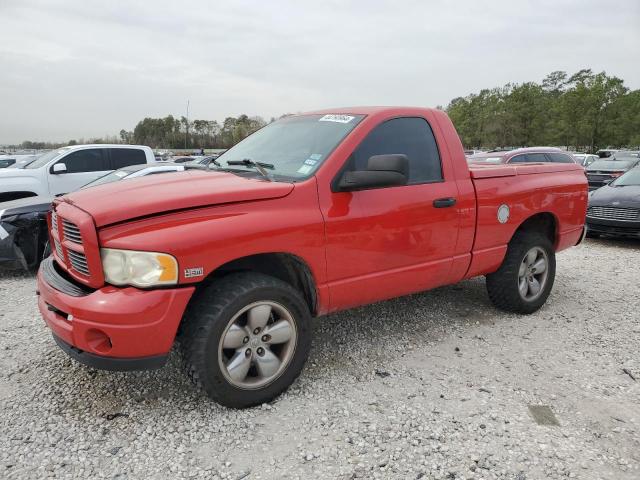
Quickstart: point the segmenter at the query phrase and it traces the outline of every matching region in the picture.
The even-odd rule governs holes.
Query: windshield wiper
[[[265,169],[274,169],[274,165],[272,164],[261,162],[257,162],[247,158],[241,160],[231,160],[227,161],[227,165],[238,165],[251,166],[255,168],[260,174],[270,181],[272,181],[271,177]]]

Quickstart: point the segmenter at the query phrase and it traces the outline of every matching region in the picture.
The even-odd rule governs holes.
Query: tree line
[[[244,114],[237,117],[228,117],[221,123],[214,120],[196,120],[190,121],[183,116],[177,119],[171,115],[163,118],[146,118],[140,121],[132,131],[120,130],[120,140],[124,143],[131,143],[147,145],[153,148],[229,148],[268,123],[262,117],[256,116],[250,117]]]
[[[551,72],[541,83],[529,82],[519,84],[509,83],[505,86],[482,90],[478,93],[453,99],[445,108],[457,129],[463,143],[468,148],[485,148],[552,145],[591,151],[607,147],[635,147],[640,145],[640,90],[629,90],[620,78],[609,76],[604,72],[595,73],[588,68],[570,75],[562,71]]]
[[[169,115],[163,118],[152,118],[148,117],[138,122],[132,131],[121,129],[118,136],[108,136],[96,138],[80,139],[74,139],[67,142],[52,142],[24,141],[19,145],[9,146],[13,148],[32,149],[52,149],[68,145],[85,144],[135,144],[146,145],[156,149],[166,148],[171,149],[183,149],[187,150],[205,148],[227,149],[268,123],[262,117],[243,114],[237,117],[228,117],[221,123],[214,120],[188,120],[183,116],[179,118]]]

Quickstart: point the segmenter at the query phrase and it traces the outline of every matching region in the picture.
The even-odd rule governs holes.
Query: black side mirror
[[[408,183],[409,171],[409,164],[407,156],[402,154],[391,154],[387,155],[378,155],[370,157],[368,161],[366,170],[347,171],[343,174],[338,183],[336,191],[344,192],[405,185]]]

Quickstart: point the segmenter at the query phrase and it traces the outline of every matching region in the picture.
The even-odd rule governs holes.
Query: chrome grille
[[[54,211],[52,211],[51,221],[53,230],[56,231],[58,230],[58,217],[56,212]]]
[[[64,260],[64,257],[62,248],[60,244],[57,240],[54,239],[53,242],[54,240],[55,249],[58,256],[61,260]]]
[[[632,221],[640,220],[640,209],[617,207],[591,206],[588,210],[588,216],[595,218]]]
[[[69,249],[67,249],[68,258],[72,268],[78,272],[84,275],[89,276],[89,270],[87,262],[86,257],[83,253],[79,252]]]
[[[62,220],[64,239],[78,244],[82,244],[82,239],[79,228],[73,223],[65,219]]]

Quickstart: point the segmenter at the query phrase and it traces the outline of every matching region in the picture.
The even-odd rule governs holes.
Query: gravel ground
[[[525,479],[561,478],[640,479],[640,241],[593,240],[559,255],[556,284],[547,305],[534,315],[524,317],[497,312],[489,303],[482,279],[345,312],[314,321],[315,338],[309,363],[295,386],[272,404],[243,411],[228,410],[205,399],[181,374],[176,354],[165,369],[149,373],[112,373],[89,370],[70,361],[54,344],[36,309],[33,278],[25,276],[0,277],[0,478],[169,478],[282,479],[335,478],[428,479],[496,478]],[[533,405],[549,406],[559,425],[538,425],[529,409]]]

